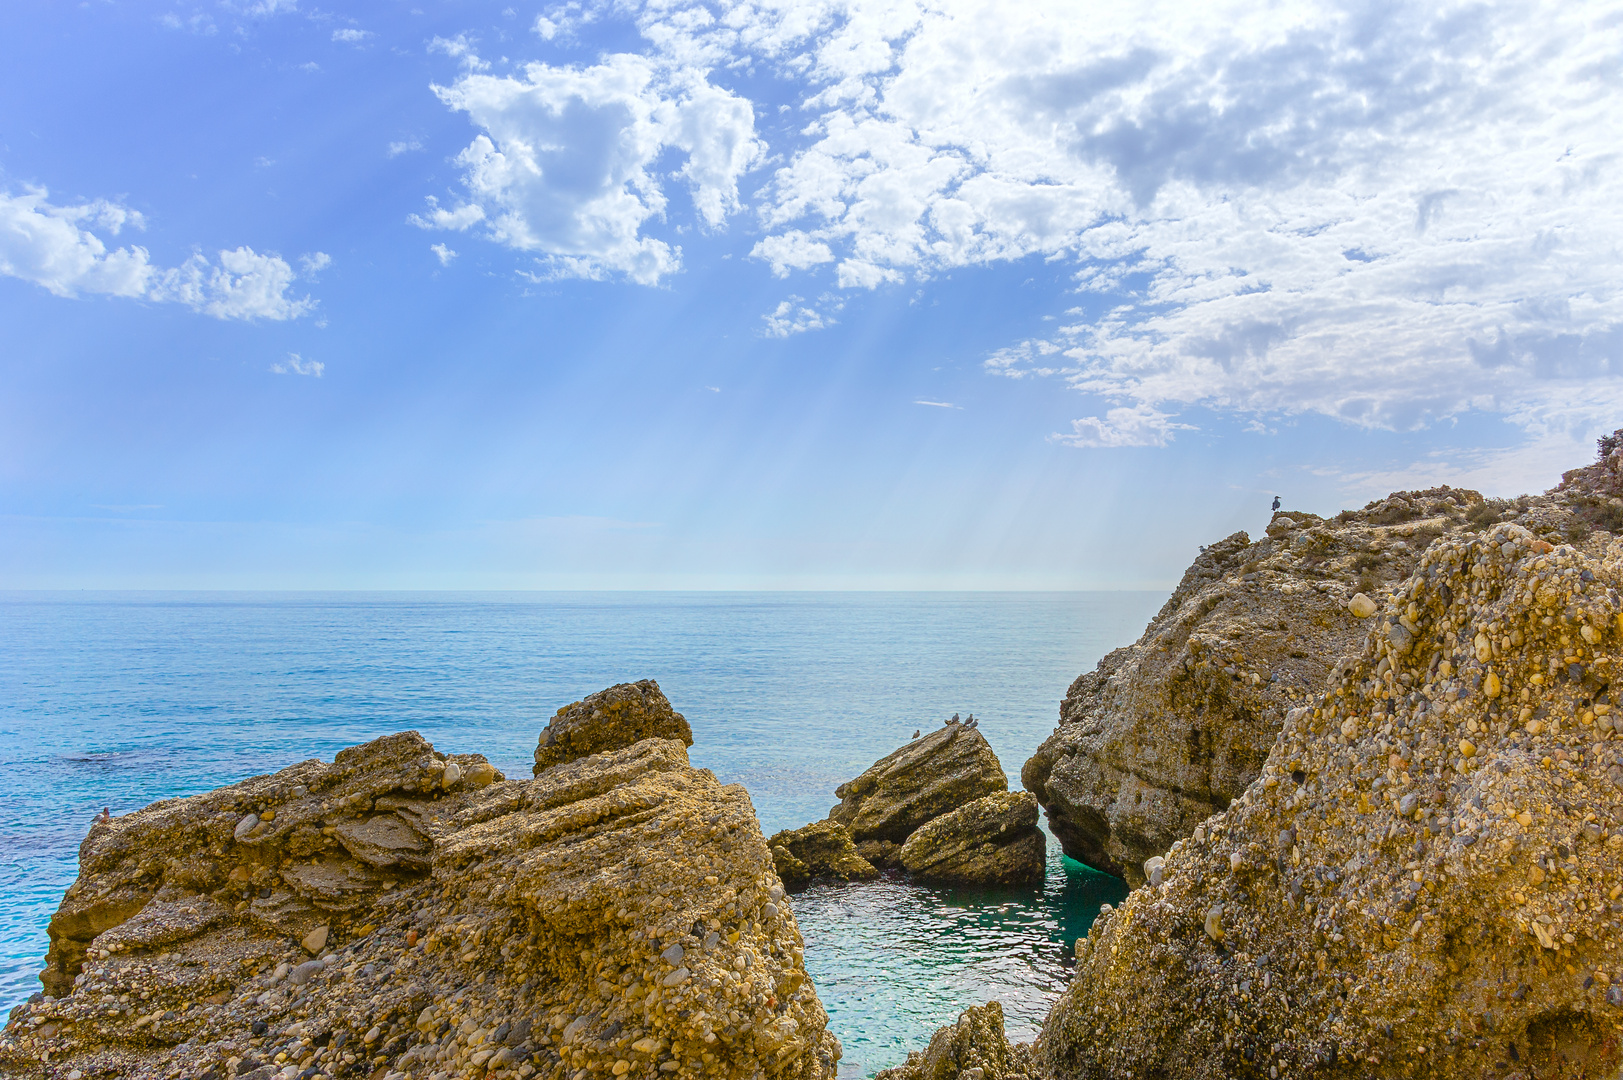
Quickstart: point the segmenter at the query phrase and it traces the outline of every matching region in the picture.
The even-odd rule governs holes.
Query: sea
[[[37,992],[49,918],[76,874],[78,847],[98,811],[124,815],[160,798],[197,793],[401,730],[416,729],[443,752],[482,752],[510,777],[527,778],[538,734],[558,708],[614,683],[653,677],[693,728],[691,761],[747,788],[766,834],[822,818],[836,801],[833,790],[883,755],[953,716],[975,716],[1016,789],[1021,765],[1057,724],[1059,702],[1070,682],[1112,649],[1135,640],[1166,594],[1141,592],[1001,593],[0,593],[0,1010]],[[1011,1038],[1031,1039],[1069,975],[1068,958],[1103,904],[1123,898],[1123,884],[1064,857],[1050,838],[1046,883],[1036,889],[943,889],[895,880],[811,888],[791,898],[806,944],[806,965],[844,1049],[841,1077],[863,1077],[900,1062],[966,1006],[1000,1000]]]

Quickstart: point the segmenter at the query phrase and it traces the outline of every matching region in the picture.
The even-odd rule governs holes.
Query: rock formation
[[[1225,810],[1171,848],[1155,871],[1160,884],[1141,888],[1079,943],[1076,976],[1045,1024],[1039,1051],[1045,1071],[1063,1077],[1167,1076],[1490,1077],[1613,1076],[1623,1058],[1623,747],[1613,685],[1623,649],[1623,543],[1597,533],[1582,546],[1554,546],[1523,525],[1504,523],[1476,537],[1439,539],[1362,629],[1362,647],[1336,670],[1327,690],[1292,709],[1257,781]],[[1572,515],[1593,507],[1605,475],[1570,476],[1544,509]]]
[[[783,830],[773,835],[768,842],[777,873],[787,888],[797,889],[817,880],[841,881],[868,880],[878,877],[879,871],[859,855],[848,831],[839,823],[826,820],[815,822],[796,830]]]
[[[878,1072],[874,1080],[1029,1080],[1035,1080],[1040,1074],[1036,1071],[1030,1047],[1022,1044],[1010,1044],[1005,1036],[1002,1008],[997,1001],[967,1009],[955,1024],[938,1029],[925,1052],[912,1052],[904,1065]]]
[[[1357,596],[1373,596],[1407,577],[1428,544],[1445,535],[1459,536],[1517,508],[1485,501],[1476,492],[1439,488],[1399,493],[1328,520],[1297,512],[1275,514],[1264,538],[1253,544],[1243,531],[1203,550],[1137,643],[1113,652],[1072,684],[1061,706],[1061,724],[1022,769],[1022,782],[1046,808],[1050,828],[1070,857],[1138,884],[1143,862],[1189,834],[1207,816],[1226,808],[1257,776],[1289,709],[1320,689],[1338,659],[1355,650],[1367,626],[1348,606]]]
[[[1006,792],[984,796],[934,819],[915,830],[901,847],[899,861],[912,878],[922,882],[991,885],[1031,884],[1043,880],[1046,859],[1046,837],[1037,826],[1038,803],[1030,792]]]
[[[593,754],[625,748],[645,738],[675,739],[690,747],[693,741],[691,729],[684,717],[675,711],[655,680],[642,680],[637,682],[618,684],[560,709],[541,734],[534,758],[534,775],[539,776],[550,767]]]
[[[845,826],[863,857],[880,867],[896,865],[901,845],[924,823],[982,796],[1007,791],[1007,780],[995,754],[980,731],[953,720],[944,726],[899,748],[835,791],[842,802],[830,810],[828,818]]]
[[[81,848],[81,872],[52,922],[46,997],[18,1008],[0,1038],[0,1072],[7,1076],[108,1078],[339,1077],[736,1077],[831,1078],[840,1051],[803,966],[803,944],[745,790],[689,766],[683,742],[658,738],[552,766],[534,781],[508,781],[478,755],[443,755],[410,731],[191,798],[170,799],[94,827]],[[665,700],[649,682],[636,685],[647,716]]]

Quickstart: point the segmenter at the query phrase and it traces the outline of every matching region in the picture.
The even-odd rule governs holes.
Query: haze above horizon
[[[0,589],[1168,589],[1204,542],[1266,524],[1271,500],[1325,515],[1396,489],[1452,484],[1503,496],[1550,487],[1623,420],[1623,3],[1475,5],[872,2],[868,0],[346,4],[296,0],[59,4],[23,0],[0,15]]]

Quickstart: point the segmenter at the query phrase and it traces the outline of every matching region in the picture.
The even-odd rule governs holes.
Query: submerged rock
[[[875,1080],[1035,1080],[1041,1075],[1036,1069],[1031,1048],[1023,1044],[1010,1044],[1006,1037],[1001,1006],[996,1000],[985,1005],[966,1009],[956,1023],[938,1029],[924,1052],[911,1052],[905,1064],[876,1073]]]
[[[1136,644],[1112,652],[1071,685],[1061,705],[1061,724],[1022,769],[1023,786],[1037,795],[1067,855],[1138,885],[1143,864],[1225,807],[1257,777],[1288,711],[1321,689],[1337,661],[1355,650],[1368,629],[1364,598],[1409,576],[1425,546],[1443,535],[1461,535],[1480,524],[1490,507],[1477,492],[1438,488],[1395,495],[1329,520],[1297,512],[1275,514],[1265,537],[1253,543],[1243,531],[1204,549]]]
[[[894,865],[902,843],[924,823],[985,795],[1007,791],[1007,780],[995,754],[979,730],[952,720],[939,729],[909,742],[836,790],[841,803],[830,810],[828,819],[846,827],[863,857],[879,866]]]
[[[848,881],[873,879],[880,873],[873,865],[859,855],[848,831],[839,823],[825,820],[813,823],[796,830],[783,830],[773,835],[768,842],[773,858],[776,871],[787,888],[800,889],[814,880]]]
[[[539,776],[548,768],[592,754],[621,749],[647,738],[675,739],[690,747],[693,741],[691,729],[684,717],[675,711],[655,680],[642,680],[637,682],[618,684],[558,710],[551,722],[542,731],[534,757],[534,775]]]
[[[1078,944],[1076,976],[1051,1013],[1039,1044],[1045,1070],[1064,1077],[1403,1076],[1613,1076],[1623,1063],[1623,745],[1615,710],[1623,639],[1623,544],[1594,533],[1585,547],[1555,546],[1520,524],[1500,524],[1473,538],[1438,539],[1363,627],[1361,647],[1322,692],[1291,710],[1259,776],[1234,803],[1171,848],[1159,869],[1160,885],[1140,889]]]
[[[1011,885],[1039,883],[1045,877],[1046,837],[1037,826],[1038,806],[1035,796],[1028,792],[1006,792],[985,796],[930,821],[912,833],[900,849],[899,862],[918,881],[942,884]]]
[[[93,828],[81,848],[81,872],[52,922],[46,998],[16,1009],[0,1038],[0,1074],[19,1077],[442,1076],[832,1077],[840,1051],[802,962],[804,946],[746,792],[689,766],[683,742],[658,738],[558,765],[531,781],[506,781],[475,754],[447,758],[410,731],[191,798],[170,799]]]

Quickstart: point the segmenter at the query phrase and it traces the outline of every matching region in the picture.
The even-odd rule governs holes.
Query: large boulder
[[[1254,543],[1242,531],[1204,549],[1136,644],[1113,651],[1071,685],[1060,708],[1060,725],[1021,770],[1022,783],[1046,808],[1050,829],[1070,857],[1138,884],[1143,861],[1162,852],[1212,814],[1223,810],[1257,777],[1289,710],[1320,690],[1337,660],[1354,650],[1366,631],[1363,602],[1408,576],[1425,547],[1440,536],[1459,535],[1506,511],[1471,491],[1441,488],[1399,493],[1328,520],[1297,512],[1275,514],[1265,536]]]
[[[1007,779],[993,750],[978,729],[953,719],[939,729],[909,742],[835,790],[841,802],[830,810],[828,818],[845,826],[864,857],[880,866],[895,865],[902,844],[917,828],[937,817],[982,796],[1007,791]]]
[[[843,825],[825,819],[794,830],[783,830],[773,835],[768,842],[777,874],[788,889],[799,889],[817,880],[839,881],[868,880],[878,877],[879,871],[858,853],[850,835]]]
[[[1228,808],[1173,845],[1147,885],[1099,920],[1078,947],[1076,976],[1051,1013],[1039,1042],[1044,1068],[1055,1076],[1205,1078],[1267,1076],[1364,1077],[1613,1077],[1623,1062],[1623,723],[1615,709],[1623,630],[1623,544],[1597,532],[1581,547],[1553,546],[1522,525],[1497,525],[1475,539],[1439,539],[1363,627],[1362,646],[1335,671],[1327,689],[1292,708],[1258,778]]]
[[[693,742],[691,728],[683,716],[675,711],[654,679],[614,685],[560,709],[541,734],[534,756],[534,775],[539,776],[548,768],[589,755],[625,748],[647,738],[675,739],[690,747]]]
[[[1034,1080],[1042,1075],[1037,1070],[1031,1048],[1024,1044],[1010,1044],[1005,1035],[1003,1011],[996,1000],[985,1005],[966,1009],[957,1022],[937,1030],[925,1051],[910,1053],[905,1064],[876,1073],[875,1080]]]
[[[902,846],[898,857],[904,869],[918,881],[937,884],[1018,885],[1041,883],[1046,865],[1046,837],[1037,825],[1038,805],[1034,794],[1022,791],[987,795],[934,819],[914,831]]]
[[[534,781],[507,781],[478,755],[445,756],[410,731],[191,798],[171,799],[94,827],[81,848],[81,872],[52,921],[45,998],[16,1009],[0,1038],[0,1075],[23,1077],[268,1077],[314,1070],[326,1076],[567,1076],[832,1078],[839,1049],[802,963],[803,943],[745,790],[690,767],[682,741],[651,739],[556,766]]]

